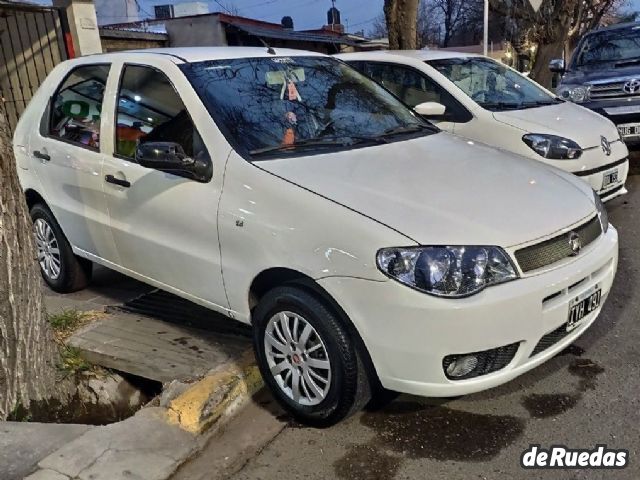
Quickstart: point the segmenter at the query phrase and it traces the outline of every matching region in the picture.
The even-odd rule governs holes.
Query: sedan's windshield
[[[267,57],[208,61],[186,64],[181,67],[215,120],[235,148],[255,159],[270,156],[305,154],[332,149],[345,149],[402,139],[433,132],[438,130],[419,118],[384,89],[346,65],[334,59],[325,57],[274,57]]]
[[[537,107],[556,103],[560,101],[550,95],[532,81],[516,73],[500,63],[483,57],[466,57],[435,60],[427,62],[481,106],[492,111],[508,110]]]
[[[598,33],[591,34],[585,37],[575,57],[574,64],[575,67],[604,63],[625,63],[631,60],[636,60],[640,61],[640,28],[635,28],[630,29],[605,31]]]

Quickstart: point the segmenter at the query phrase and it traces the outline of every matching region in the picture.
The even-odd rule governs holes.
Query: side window
[[[51,104],[45,115],[50,111],[49,121],[44,124],[47,135],[85,146],[92,149],[98,150],[100,145],[100,127],[101,113],[105,87],[110,69],[110,65],[89,65],[76,68],[65,79],[52,98]]]
[[[365,71],[369,76],[399,97],[403,102],[412,107],[425,102],[436,102],[446,106],[447,121],[464,122],[471,120],[471,114],[443,88],[424,74],[412,68],[394,64],[376,63],[372,62],[367,65]]]
[[[134,159],[137,144],[149,142],[173,142],[180,145],[188,157],[210,162],[209,154],[183,103],[165,74],[154,68],[142,66],[126,65],[124,68],[119,89],[116,125],[116,153],[127,158]]]

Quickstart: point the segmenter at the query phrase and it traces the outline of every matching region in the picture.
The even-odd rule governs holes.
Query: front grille
[[[623,88],[626,82],[611,82],[613,83],[599,84],[591,86],[590,93],[591,99],[596,100],[606,99],[627,98],[635,98],[640,97],[640,90],[632,94],[625,92]]]
[[[500,370],[508,365],[514,357],[519,347],[519,342],[489,350],[467,354],[449,355],[444,358],[442,363],[445,374],[449,380],[461,380],[478,377],[484,375]],[[475,356],[478,361],[477,366],[470,372],[462,376],[452,377],[447,374],[447,369],[453,361],[461,357],[467,356]]]
[[[571,332],[568,332],[566,328],[566,324],[563,324],[555,330],[543,336],[537,344],[534,349],[530,356],[530,358],[540,353],[554,345],[567,336]]]
[[[601,193],[600,197],[603,201],[607,199],[613,195],[617,193],[624,188],[624,185],[621,185],[602,194]]]
[[[589,221],[573,230],[540,243],[536,244],[520,249],[515,252],[516,259],[522,271],[526,273],[555,263],[574,255],[569,239],[571,233],[577,233],[581,241],[582,247],[586,247],[598,238],[602,232],[599,218],[596,216]]]

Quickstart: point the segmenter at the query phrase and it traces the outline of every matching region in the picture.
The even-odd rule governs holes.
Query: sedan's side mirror
[[[554,59],[550,61],[549,66],[549,70],[554,73],[560,73],[560,74],[564,73],[566,69],[565,67],[565,63],[563,59]]]
[[[136,149],[135,158],[137,163],[144,167],[151,168],[200,181],[205,182],[211,178],[211,166],[206,162],[194,159],[187,156],[180,144],[172,142],[148,142],[139,144]]]
[[[435,102],[425,102],[415,106],[414,111],[418,114],[427,118],[434,119],[442,118],[445,114],[446,110],[445,106],[439,103]]]

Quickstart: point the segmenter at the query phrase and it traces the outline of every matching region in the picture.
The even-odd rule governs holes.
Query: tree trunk
[[[564,36],[561,40],[557,40],[551,43],[539,43],[530,77],[543,86],[550,89],[552,85],[553,74],[549,69],[549,64],[551,60],[563,57],[564,49]]]
[[[27,411],[31,402],[52,399],[59,390],[56,384],[58,351],[43,309],[40,273],[37,266],[34,243],[31,230],[31,222],[23,193],[19,184],[9,131],[5,115],[3,101],[0,97],[0,421],[18,409]]]
[[[384,5],[384,12],[387,25],[389,40],[389,48],[392,50],[405,49],[417,49],[417,17],[419,0],[385,0]]]

